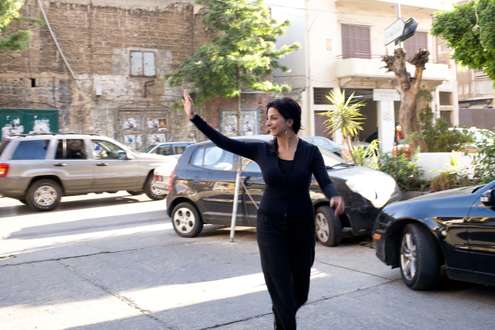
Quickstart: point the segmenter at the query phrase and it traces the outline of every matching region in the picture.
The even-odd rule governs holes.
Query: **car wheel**
[[[340,221],[335,215],[333,210],[328,206],[322,206],[317,208],[315,216],[315,231],[317,240],[322,244],[326,246],[337,246],[341,242],[342,238],[342,226]]]
[[[145,193],[150,199],[155,200],[161,200],[165,198],[166,197],[166,193],[165,193],[155,185],[154,175],[150,175],[146,181],[144,191]]]
[[[134,196],[137,195],[143,194],[142,190],[141,192],[137,191],[129,191],[128,189],[127,193],[129,193],[129,194]]]
[[[53,180],[49,179],[42,179],[32,183],[29,187],[27,191],[26,197],[26,202],[28,206],[34,210],[39,211],[47,211],[51,210],[55,208],[59,205],[62,195],[62,190],[60,184]]]
[[[172,221],[173,227],[175,231],[179,236],[184,237],[196,237],[202,231],[203,227],[203,223],[201,218],[195,207],[191,204],[187,202],[184,202],[179,204],[173,209],[172,214]]]
[[[433,288],[437,283],[440,276],[440,257],[438,247],[431,234],[425,229],[418,225],[410,224],[405,227],[403,233],[400,248],[400,266],[402,278],[405,284],[409,287],[415,290],[427,290]]]

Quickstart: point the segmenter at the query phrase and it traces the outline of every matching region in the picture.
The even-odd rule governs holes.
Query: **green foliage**
[[[348,154],[352,159],[355,162],[351,140],[362,128],[365,117],[361,114],[360,110],[365,104],[364,102],[356,101],[353,93],[346,99],[345,92],[340,90],[339,88],[334,88],[326,97],[333,106],[331,109],[321,115],[326,117],[324,124],[327,130],[331,134],[340,131],[345,141],[346,141]]]
[[[359,110],[366,104],[361,101],[356,101],[353,93],[346,99],[345,92],[337,88],[331,91],[326,97],[333,106],[334,107],[323,114],[321,114],[327,118],[324,123],[329,133],[332,134],[337,131],[341,132],[344,138],[348,137],[352,138],[358,134],[362,127],[365,118]]]
[[[479,141],[476,144],[478,151],[474,159],[475,178],[479,180],[480,182],[485,183],[489,182],[495,179],[495,133],[488,131],[483,131],[483,134]]]
[[[424,142],[421,152],[448,152],[461,150],[468,144],[473,142],[473,139],[471,135],[467,130],[451,129],[449,128],[449,124],[444,120],[439,118],[433,123],[433,113],[429,107],[420,112],[419,124],[420,128],[418,132],[411,134],[409,138]]]
[[[407,158],[405,155],[401,154],[397,156],[393,156],[388,154],[382,154],[378,162],[378,169],[392,176],[396,181],[401,190],[406,191],[423,190],[427,187],[427,183],[421,179],[422,171],[417,166],[415,162]]]
[[[20,13],[19,12],[25,2],[22,0],[0,0],[0,50],[20,50],[24,49],[28,46],[31,36],[31,32],[24,30],[20,30],[9,33],[6,30],[9,24],[13,22],[14,20],[19,18]]]
[[[378,169],[379,165],[379,156],[380,152],[379,147],[379,141],[376,139],[366,146],[357,146],[353,147],[352,153],[352,157],[356,165],[369,167],[374,169]]]
[[[213,33],[212,39],[198,48],[192,56],[187,59],[168,77],[172,86],[179,86],[185,84],[192,84],[196,93],[196,101],[200,103],[214,96],[234,97],[240,95],[241,87],[260,91],[281,93],[290,89],[288,85],[283,85],[272,83],[268,79],[273,68],[286,69],[277,62],[282,57],[297,49],[299,44],[285,45],[277,49],[275,42],[277,37],[283,34],[288,26],[289,22],[278,23],[270,17],[270,12],[262,0],[195,0],[202,8],[203,21],[206,28]]]
[[[447,12],[442,12],[436,15],[433,22],[432,33],[445,39],[450,47],[454,50],[454,59],[458,62],[470,68],[482,70],[493,80],[495,80],[495,0],[475,0],[456,6],[454,10]]]
[[[432,179],[430,183],[430,191],[432,192],[450,189],[471,185],[475,184],[475,181],[470,179],[467,175],[461,174],[454,172],[447,171],[441,173],[437,176]]]

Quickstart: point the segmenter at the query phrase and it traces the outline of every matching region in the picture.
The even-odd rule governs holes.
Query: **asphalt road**
[[[201,238],[185,239],[177,237],[166,214],[164,201],[149,201],[145,196],[111,195],[93,195],[65,198],[61,208],[50,213],[36,213],[12,199],[0,198],[0,329],[223,329],[272,329],[271,304],[260,269],[254,229],[242,228],[237,232],[235,242],[230,244],[228,229],[207,228]],[[312,284],[309,302],[298,312],[298,329],[495,329],[495,288],[459,283],[447,283],[435,292],[416,292],[408,289],[402,284],[398,270],[391,270],[377,260],[367,241],[349,240],[337,248],[317,247],[317,256],[312,275]]]

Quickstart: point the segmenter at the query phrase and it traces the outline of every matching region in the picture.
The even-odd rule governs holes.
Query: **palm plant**
[[[353,92],[347,99],[344,91],[342,91],[338,88],[334,88],[326,97],[332,106],[332,108],[321,115],[326,117],[324,124],[327,130],[331,134],[340,131],[347,146],[348,152],[354,162],[353,148],[351,141],[363,128],[364,117],[360,110],[366,104],[362,101],[357,101]]]

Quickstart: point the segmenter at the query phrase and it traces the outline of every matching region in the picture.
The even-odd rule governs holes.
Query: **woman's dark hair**
[[[269,108],[273,108],[277,109],[280,114],[287,120],[292,118],[293,122],[292,129],[297,134],[301,127],[301,108],[298,103],[291,98],[287,97],[282,97],[284,98],[279,98],[272,101],[267,104],[266,109],[267,113]]]

